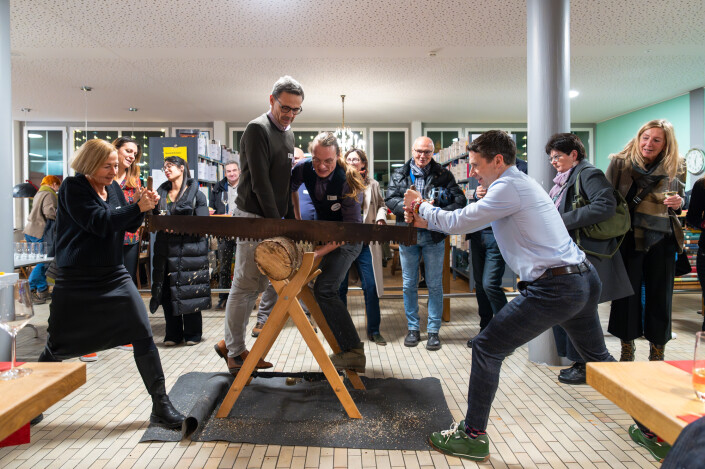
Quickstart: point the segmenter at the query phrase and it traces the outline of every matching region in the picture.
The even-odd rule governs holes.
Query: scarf
[[[555,204],[556,208],[560,210],[560,205],[563,198],[566,187],[565,185],[571,174],[573,168],[570,169],[561,173],[562,172],[557,173],[553,180],[554,185],[549,192],[549,196]]]
[[[669,178],[662,164],[662,160],[645,170],[635,165],[631,165],[631,177],[636,188],[635,197],[646,187],[650,187],[650,191],[643,197],[641,202],[635,207],[632,219],[632,225],[634,233],[636,251],[647,251],[665,237],[674,234],[678,245],[679,253],[682,249],[683,243],[683,234],[681,226],[674,214],[667,206],[663,204],[664,197],[663,193],[669,189]],[[682,188],[678,191],[682,195]]]
[[[412,182],[416,187],[417,190],[423,197],[425,185],[425,180],[430,172],[431,166],[430,162],[423,168],[419,168],[415,163],[413,159],[411,159],[411,163],[410,165],[412,178]]]

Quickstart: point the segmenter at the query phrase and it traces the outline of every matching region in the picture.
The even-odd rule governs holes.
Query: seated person
[[[312,145],[312,159],[299,162],[292,170],[291,188],[296,218],[301,219],[298,196],[298,189],[302,184],[306,186],[315,208],[318,220],[338,221],[362,223],[361,200],[365,187],[361,176],[353,167],[349,167],[341,157],[336,137],[331,132],[323,132],[315,138]],[[352,263],[358,256],[362,247],[361,243],[351,244],[328,243],[314,248],[315,258],[323,257],[319,267],[322,272],[316,279],[313,293],[338,344],[341,349],[340,353],[331,355],[332,363],[338,368],[364,372],[366,361],[363,345],[345,304],[338,295],[339,288]]]

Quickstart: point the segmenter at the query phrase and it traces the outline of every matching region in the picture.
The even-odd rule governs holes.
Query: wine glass
[[[159,200],[158,205],[159,215],[167,215],[168,203],[167,205],[166,197],[161,197]]]
[[[228,195],[226,191],[222,191],[221,194],[221,201],[223,205],[225,210],[225,214],[229,214],[228,205]]]
[[[16,282],[8,284],[0,284],[0,327],[8,333],[11,337],[11,369],[0,374],[0,380],[10,380],[19,378],[29,374],[33,371],[28,368],[15,368],[16,354],[16,335],[27,323],[34,315],[32,299],[28,280],[17,280]]]

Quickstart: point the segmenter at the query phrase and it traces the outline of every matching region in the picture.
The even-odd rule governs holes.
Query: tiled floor
[[[87,364],[88,379],[85,385],[44,413],[44,421],[32,429],[32,444],[0,449],[0,468],[68,468],[195,468],[212,467],[273,468],[277,467],[378,468],[478,467],[475,463],[445,456],[434,451],[377,451],[360,449],[268,446],[246,444],[189,442],[139,444],[138,440],[147,426],[151,406],[129,352],[110,350],[99,354],[99,361]],[[488,431],[492,441],[491,458],[483,467],[540,468],[630,467],[635,468],[658,466],[646,452],[632,443],[625,431],[632,422],[629,416],[588,386],[570,386],[559,384],[555,378],[559,368],[536,365],[529,362],[525,345],[505,361]],[[383,300],[382,334],[391,342],[385,347],[366,344],[368,376],[411,378],[433,376],[441,380],[449,407],[457,420],[464,416],[471,354],[465,341],[479,331],[475,299],[452,299],[452,322],[442,325],[443,349],[431,353],[422,346],[411,349],[402,346],[406,328],[401,300]],[[209,311],[204,314],[204,342],[194,347],[160,348],[169,389],[180,374],[191,371],[224,371],[224,364],[213,352],[211,344],[222,336],[223,312]],[[700,328],[702,317],[694,312],[700,308],[699,293],[675,296],[673,327],[679,338],[669,343],[666,353],[667,359],[686,359],[691,357],[693,345],[692,334]],[[280,370],[314,370],[318,368],[293,326],[289,323],[267,358]],[[34,339],[29,329],[21,332],[20,356],[32,357],[43,344],[42,337]],[[364,306],[361,295],[350,296],[351,311],[360,331],[364,331]],[[44,331],[49,307],[39,306],[34,322]],[[163,338],[163,319],[157,315],[151,317],[157,343]],[[637,344],[637,360],[646,360],[649,344],[641,339]],[[611,353],[619,353],[619,340],[608,335],[606,339]],[[607,307],[601,307],[601,317],[606,331]]]

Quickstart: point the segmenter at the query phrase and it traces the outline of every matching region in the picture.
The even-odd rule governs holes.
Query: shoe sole
[[[425,348],[430,351],[436,351],[441,349],[442,347],[442,345],[437,345],[439,346],[426,346]]]
[[[466,459],[478,462],[483,462],[489,460],[490,454],[483,457],[474,456],[470,456],[466,454],[459,454],[444,450],[435,446],[429,436],[428,441],[429,445],[435,450],[443,454],[464,459]]]
[[[404,346],[409,347],[414,347],[418,346],[419,342],[411,343],[409,343],[405,341],[404,344]]]
[[[86,363],[95,362],[99,359],[96,357],[86,358],[80,357],[79,359],[80,361]]]
[[[132,352],[133,351],[133,347],[117,346],[118,347],[114,347],[119,350],[128,351]]]
[[[227,356],[226,356],[222,354],[220,349],[216,343],[213,347],[218,356],[224,359],[226,363],[226,367],[227,365]]]

